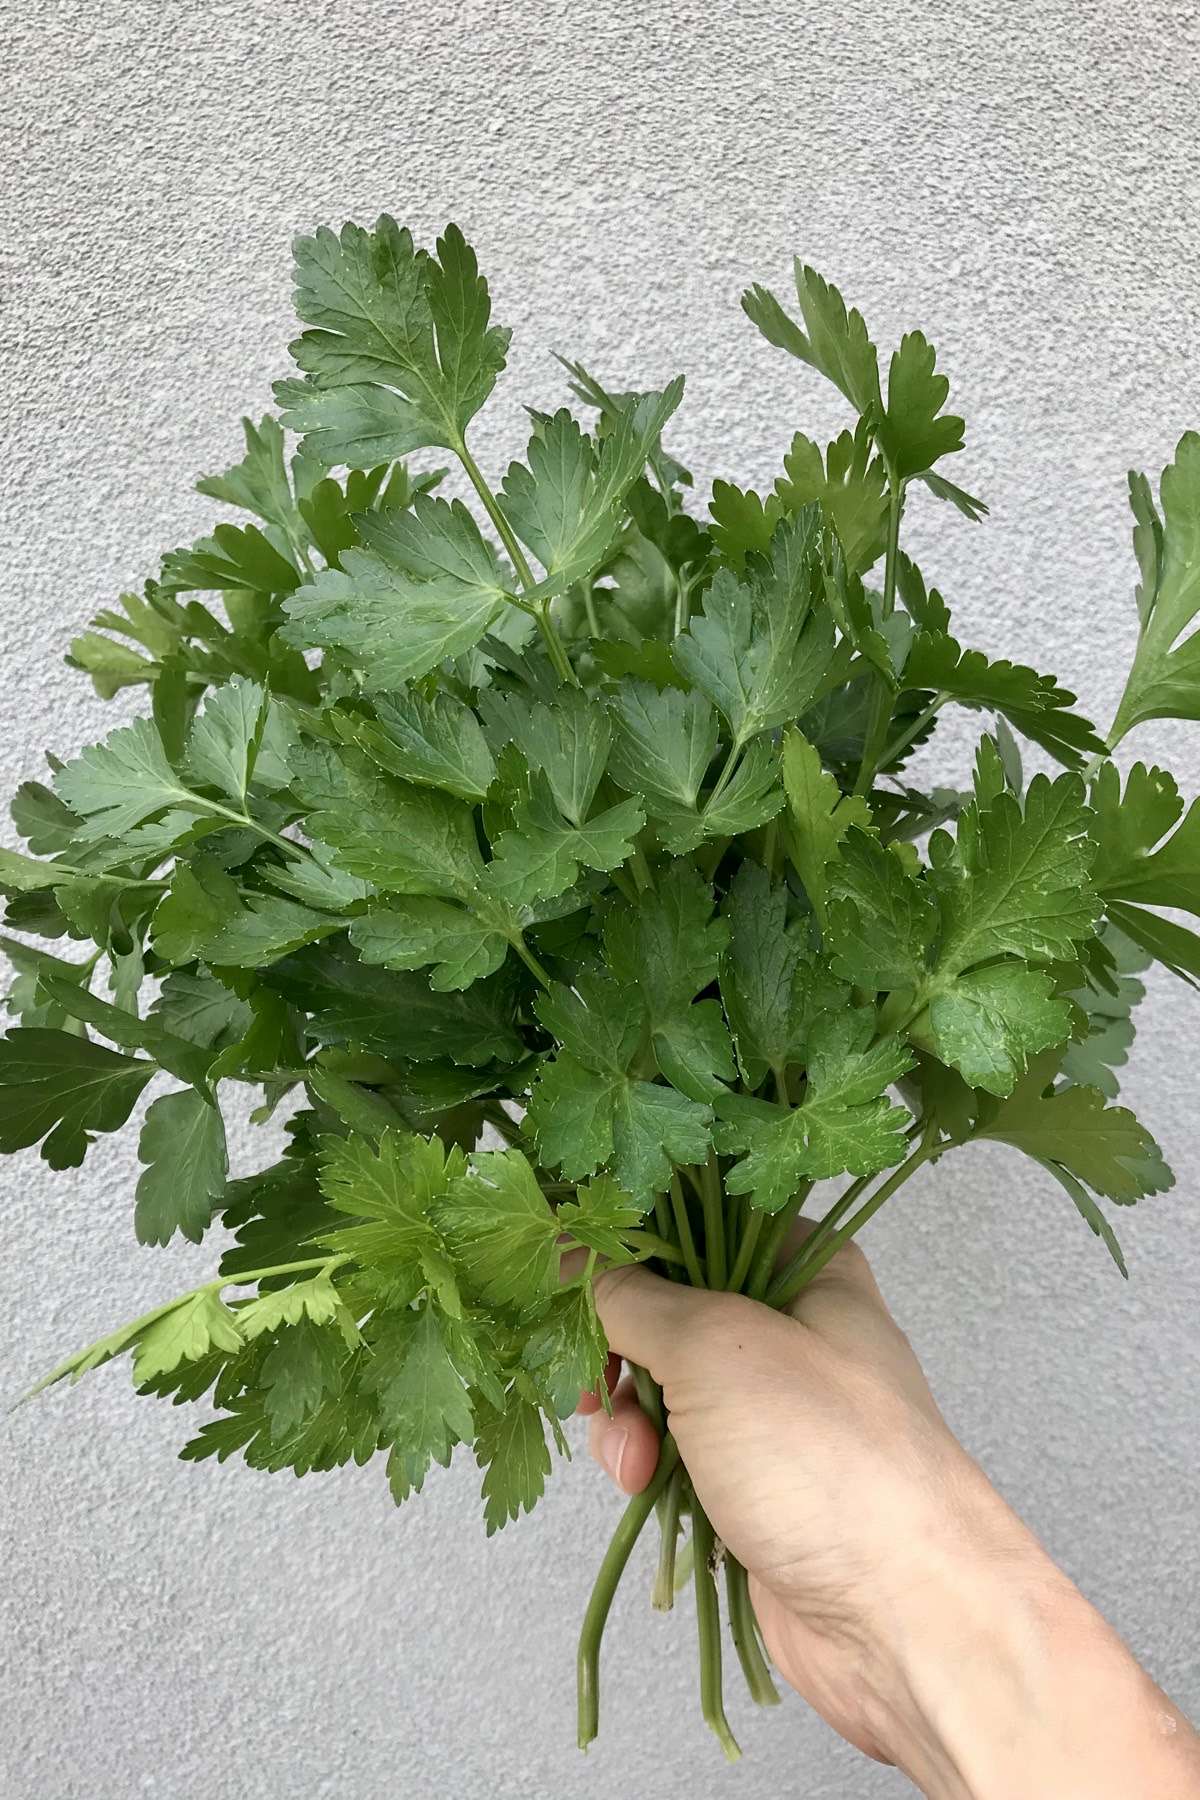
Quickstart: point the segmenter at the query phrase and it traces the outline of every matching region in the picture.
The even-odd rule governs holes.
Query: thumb
[[[643,1365],[660,1384],[667,1378],[678,1359],[685,1334],[698,1323],[714,1296],[658,1276],[637,1263],[605,1271],[596,1277],[594,1287],[596,1310],[612,1351],[632,1362]]]

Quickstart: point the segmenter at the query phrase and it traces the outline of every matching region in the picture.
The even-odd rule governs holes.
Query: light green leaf
[[[339,1297],[328,1272],[320,1269],[313,1277],[261,1294],[244,1306],[239,1306],[236,1316],[239,1331],[247,1343],[264,1334],[273,1333],[283,1326],[295,1325],[306,1319],[318,1327],[333,1323],[338,1313]]]
[[[1129,476],[1131,503],[1135,516],[1134,545],[1141,576],[1137,597],[1140,625],[1137,649],[1109,740],[1113,748],[1134,726],[1157,717],[1200,719],[1200,633],[1183,636],[1200,610],[1200,433],[1189,431],[1179,440],[1174,459],[1161,474],[1160,495],[1162,518],[1158,516],[1149,482],[1137,473]]]
[[[465,1160],[457,1149],[448,1152],[438,1138],[428,1139],[397,1130],[386,1130],[374,1142],[360,1136],[324,1139],[321,1144],[320,1187],[331,1207],[352,1217],[352,1224],[322,1234],[317,1241],[332,1252],[351,1256],[375,1279],[386,1281],[394,1303],[416,1295],[429,1278],[429,1269],[439,1281],[443,1270],[443,1245],[434,1221],[434,1208],[454,1179],[465,1171]]]
[[[345,1348],[338,1334],[318,1328],[308,1318],[282,1328],[262,1364],[259,1376],[264,1408],[273,1436],[284,1437],[301,1427],[328,1397],[337,1393]]]
[[[433,1460],[445,1466],[456,1443],[472,1438],[474,1427],[472,1408],[462,1377],[449,1348],[440,1315],[432,1301],[427,1301],[419,1312],[393,1312],[386,1316],[385,1328],[373,1346],[374,1353],[366,1373],[366,1384],[377,1393],[382,1424],[394,1448],[425,1468]]]
[[[133,1382],[138,1387],[176,1368],[181,1361],[196,1361],[212,1350],[236,1353],[244,1344],[234,1317],[212,1288],[202,1288],[184,1299],[170,1311],[157,1319],[141,1333],[134,1351]]]
[[[999,1096],[1009,1095],[1033,1054],[1066,1042],[1071,1030],[1072,1014],[1067,1000],[1055,997],[1049,976],[1014,963],[1000,963],[958,976],[929,1002],[927,1026],[920,1019],[909,1029],[914,1041],[957,1070],[971,1086]]]
[[[551,1465],[539,1409],[513,1386],[502,1411],[490,1409],[480,1417],[475,1451],[478,1464],[485,1472],[481,1490],[485,1505],[485,1522],[489,1536],[525,1511],[530,1511],[541,1496]]]
[[[591,1283],[581,1283],[554,1297],[546,1313],[529,1334],[522,1351],[522,1363],[547,1392],[556,1417],[567,1418],[575,1411],[581,1394],[595,1389],[603,1376],[608,1352],[607,1340],[596,1316]]]
[[[517,1149],[479,1153],[434,1201],[434,1216],[467,1287],[485,1301],[524,1308],[549,1297],[558,1285],[558,1224],[525,1156]]]

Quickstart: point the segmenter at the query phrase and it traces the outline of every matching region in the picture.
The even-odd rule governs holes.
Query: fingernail
[[[620,1484],[621,1467],[628,1438],[628,1430],[610,1427],[602,1438],[599,1452],[602,1465],[616,1483]]]

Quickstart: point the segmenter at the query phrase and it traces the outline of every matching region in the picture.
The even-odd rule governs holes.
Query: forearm
[[[929,1800],[1139,1800],[1200,1800],[1200,1742],[1188,1722],[1146,1675],[1117,1635],[1014,1520],[1014,1534],[1003,1546],[993,1543],[971,1561],[946,1562],[943,1579],[934,1575],[910,1623],[897,1625],[892,1664],[878,1691],[882,1737],[895,1747],[896,1759]]]

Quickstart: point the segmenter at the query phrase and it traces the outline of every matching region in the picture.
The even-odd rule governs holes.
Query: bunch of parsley
[[[798,432],[766,497],[718,481],[703,522],[685,507],[691,477],[662,442],[683,392],[619,393],[565,364],[590,423],[534,412],[528,451],[493,487],[468,450],[467,433],[505,366],[507,346],[471,249],[453,226],[429,254],[389,218],[296,243],[297,375],[277,385],[279,416],[245,424],[245,457],[199,491],[252,517],[165,556],[157,577],[98,617],[70,650],[104,695],[143,686],[151,710],[16,794],[12,815],[30,853],[0,852],[10,928],[89,951],[63,957],[7,937],[16,1025],[0,1043],[0,1149],[40,1146],[55,1169],[81,1163],[96,1133],[121,1130],[155,1077],[169,1078],[142,1116],[133,1228],[142,1244],[223,1231],[218,1273],[62,1363],[47,1384],[129,1353],[136,1390],[213,1411],[181,1454],[303,1474],[381,1456],[397,1502],[463,1443],[478,1459],[488,1532],[535,1505],[578,1394],[601,1380],[607,1351],[591,1296],[597,1266],[645,1259],[672,1278],[785,1304],[921,1165],[980,1138],[1013,1145],[1057,1183],[1125,1271],[1103,1200],[1125,1206],[1171,1185],[1154,1140],[1114,1098],[1148,959],[1200,979],[1200,937],[1154,908],[1200,912],[1200,817],[1165,771],[1136,764],[1123,782],[1108,753],[1144,719],[1199,716],[1200,436],[1185,435],[1159,489],[1131,477],[1140,631],[1127,686],[1107,743],[1054,678],[960,645],[945,601],[900,548],[901,519],[917,485],[975,522],[987,509],[940,472],[964,438],[926,338],[908,333],[883,371],[862,317],[809,267],[796,267],[798,317],[759,286],[742,303],[767,340],[836,384],[855,422],[825,449]],[[580,1742],[596,1733],[599,1636],[631,1545],[656,1505],[663,1531],[655,1600],[665,1607],[688,1566],[696,1588],[704,1715],[727,1749],[716,1576],[724,1571],[733,1641],[755,1699],[775,1698],[739,1565],[717,1550],[668,1432],[655,1482],[629,1506],[602,1566],[580,1645]],[[951,706],[988,714],[970,792],[912,786],[904,764]],[[257,1175],[229,1179],[220,1092],[231,1081],[262,1089],[258,1119],[286,1118],[287,1150]],[[850,1177],[798,1253],[779,1267],[782,1237],[817,1181]],[[444,454],[478,505],[435,495],[445,469],[409,470],[416,452]],[[1018,736],[1063,770],[1023,781]],[[661,1395],[640,1371],[644,1404],[661,1419]]]

